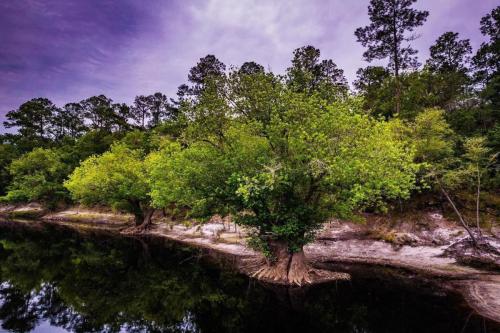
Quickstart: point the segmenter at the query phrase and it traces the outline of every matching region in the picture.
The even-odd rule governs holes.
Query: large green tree
[[[287,68],[287,83],[293,91],[304,93],[310,95],[314,93],[321,93],[324,98],[334,99],[343,96],[348,90],[347,80],[345,79],[343,70],[338,68],[336,64],[330,59],[320,61],[320,50],[312,46],[308,45],[294,50],[291,67]]]
[[[144,154],[141,150],[129,148],[121,143],[112,146],[111,150],[99,156],[93,156],[83,161],[81,165],[74,170],[64,185],[71,193],[73,199],[84,204],[100,204],[120,208],[128,211],[134,215],[136,227],[142,229],[149,226],[154,210],[151,206],[150,189],[146,168],[144,162]]]
[[[364,97],[364,101],[363,106],[365,110],[370,112],[371,114],[389,116],[392,112],[392,107],[388,105],[392,99],[390,95],[393,90],[390,86],[390,72],[382,66],[368,66],[365,68],[359,68],[356,73],[358,77],[354,83],[357,93]],[[391,89],[386,89],[388,85]]]
[[[475,195],[475,220],[478,234],[481,235],[480,220],[480,200],[482,185],[496,157],[486,145],[484,137],[473,137],[464,139],[462,156],[457,156],[455,149],[458,138],[444,118],[444,110],[432,108],[418,114],[412,126],[412,138],[415,143],[416,151],[416,158],[423,163],[424,179],[427,179],[427,184],[442,194],[456,215],[463,228],[467,231],[474,246],[479,245],[468,217],[463,214],[462,206],[457,203],[457,192],[469,188]]]
[[[469,39],[459,40],[459,33],[449,32],[445,32],[440,36],[430,48],[430,57],[426,63],[432,71],[447,72],[461,72],[466,73],[468,69],[467,68],[468,58],[472,51]]]
[[[8,191],[3,200],[25,202],[38,201],[52,208],[59,203],[68,199],[68,193],[62,185],[63,181],[69,173],[68,166],[62,161],[61,156],[56,149],[49,149],[37,148],[32,151],[23,155],[17,159],[13,160],[9,167],[9,170],[12,180],[8,187]]]
[[[500,118],[500,6],[498,6],[480,20],[480,29],[483,35],[487,37],[487,41],[482,43],[473,59],[473,63],[475,68],[475,80],[481,87],[480,96],[483,102],[476,118],[477,126],[481,131],[483,135],[486,134],[490,137],[489,145],[496,148],[500,147],[500,142],[496,140],[490,140],[497,137],[496,133],[500,132],[500,125],[498,121]]]
[[[367,207],[385,209],[387,200],[408,197],[414,183],[414,176],[417,166],[413,162],[411,146],[398,135],[393,123],[381,122],[362,115],[356,99],[333,105],[317,96],[291,91],[285,83],[262,74],[244,78],[270,84],[271,89],[240,91],[241,79],[239,74],[230,74],[224,86],[205,90],[193,112],[197,115],[189,126],[196,128],[214,128],[208,131],[187,131],[187,147],[175,146],[151,156],[152,197],[154,205],[163,206],[177,202],[206,216],[223,211],[233,213],[237,222],[256,230],[254,241],[276,261],[257,272],[264,278],[288,280],[293,283],[301,284],[310,280],[302,249],[325,219],[331,216],[349,217],[353,212]],[[218,89],[224,89],[225,94],[220,94]]]
[[[84,113],[82,107],[79,103],[67,103],[62,109],[58,108],[53,116],[51,121],[53,130],[52,131],[55,139],[59,141],[67,137],[74,139],[78,138],[85,133],[88,129],[85,123]]]
[[[135,98],[134,103],[131,109],[131,117],[139,127],[144,129],[149,128],[153,128],[159,125],[162,121],[169,120],[173,120],[175,117],[175,112],[166,95],[158,92],[147,96],[142,95]]]
[[[186,96],[199,96],[202,92],[204,88],[206,83],[212,78],[221,76],[225,73],[226,67],[224,63],[223,63],[213,55],[209,54],[209,55],[199,59],[198,63],[193,67],[189,70],[188,79],[191,86],[184,84],[179,87],[178,96],[182,98]]]
[[[118,104],[113,104],[112,100],[103,95],[93,96],[84,100],[79,103],[86,120],[90,123],[90,127],[93,129],[108,131],[109,132],[122,129],[127,127],[127,120],[123,111],[122,105]]]
[[[415,39],[416,35],[411,33],[426,21],[429,13],[426,11],[420,11],[411,7],[417,0],[371,0],[368,9],[368,13],[371,23],[367,26],[356,29],[355,34],[358,40],[363,46],[368,48],[363,55],[364,59],[369,62],[378,59],[389,59],[388,67],[396,78],[396,92],[395,113],[398,114],[401,108],[401,88],[399,84],[399,78],[401,71],[417,68],[418,64],[416,57],[417,50],[413,49],[409,43]]]
[[[450,32],[446,32],[440,36],[430,48],[430,57],[426,63],[427,70],[433,75],[428,75],[430,89],[435,98],[434,106],[443,108],[448,111],[453,111],[462,107],[463,101],[470,97],[469,61],[472,50],[468,39],[460,40],[458,33]]]
[[[48,99],[44,98],[35,98],[22,104],[18,109],[10,111],[6,114],[7,121],[3,122],[6,128],[16,128],[19,133],[25,138],[35,142],[46,141],[52,139],[51,131],[52,121],[54,116],[57,111],[57,107]]]

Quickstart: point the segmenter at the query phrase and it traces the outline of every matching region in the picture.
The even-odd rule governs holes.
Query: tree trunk
[[[400,62],[399,59],[399,42],[397,32],[397,13],[395,8],[393,7],[392,27],[393,31],[392,30],[393,36],[393,53],[394,69],[396,85],[396,96],[395,115],[399,115],[400,111],[401,97],[401,93],[399,75]]]
[[[399,115],[401,106],[401,90],[399,76],[398,74],[396,77],[396,100],[395,111],[395,115]]]
[[[443,193],[455,212],[459,219],[459,220],[471,238],[474,247],[477,247],[478,245],[475,237],[465,221],[462,216],[458,209],[449,195],[444,188],[440,185],[442,193]]]
[[[277,281],[287,282],[288,271],[289,265],[291,258],[286,243],[279,241],[269,241],[268,244],[272,258],[266,258],[266,265],[257,273],[260,278]]]
[[[297,285],[309,284],[313,282],[313,277],[311,276],[312,268],[307,261],[305,257],[303,249],[299,250],[301,251],[291,254],[290,262],[289,262],[287,279],[290,284]]]
[[[144,222],[144,214],[141,209],[141,211],[139,211],[134,214],[134,218],[135,226],[138,227]]]
[[[152,217],[155,211],[155,209],[150,207],[148,207],[143,210],[144,211],[143,216],[144,216],[141,224],[137,225],[137,223],[136,222],[136,227],[142,230],[149,228],[149,227],[152,223]]]
[[[147,229],[151,225],[152,221],[152,217],[155,211],[156,210],[148,205],[145,205],[135,201],[128,203],[130,203],[133,209],[135,226],[127,231],[131,232],[142,231]]]
[[[480,225],[480,216],[479,212],[480,208],[480,197],[481,179],[481,175],[479,170],[479,166],[477,166],[477,171],[478,169],[477,176],[477,186],[476,205],[476,220],[477,228],[479,235],[482,235]]]

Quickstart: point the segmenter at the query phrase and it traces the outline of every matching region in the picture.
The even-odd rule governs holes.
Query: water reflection
[[[389,283],[359,281],[292,291],[265,288],[241,276],[200,261],[200,253],[191,249],[175,246],[160,240],[140,240],[93,233],[83,234],[55,227],[23,227],[0,223],[0,328],[9,332],[50,332],[56,329],[75,332],[459,332],[494,332],[498,327],[473,315],[468,318],[469,313],[449,297],[435,296],[413,292]]]

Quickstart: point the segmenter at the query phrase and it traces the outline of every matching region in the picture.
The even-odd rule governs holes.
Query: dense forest
[[[444,32],[430,48],[430,57],[421,64],[411,43],[417,36],[414,31],[424,24],[429,14],[411,7],[416,0],[371,0],[368,9],[370,24],[355,31],[355,36],[365,49],[363,56],[366,61],[387,60],[387,66],[369,66],[359,69],[352,89],[334,60],[322,58],[319,49],[309,45],[294,50],[286,74],[277,74],[252,61],[228,67],[213,55],[204,56],[188,73],[188,82],[178,87],[177,96],[170,98],[162,93],[137,96],[132,105],[117,103],[102,94],[58,107],[47,98],[33,98],[8,113],[3,126],[16,130],[0,136],[0,193],[2,202],[40,202],[52,210],[67,204],[103,205],[134,214],[138,231],[149,226],[155,209],[186,219],[206,219],[215,214],[231,215],[236,222],[255,230],[251,245],[269,255],[284,247],[291,253],[299,253],[327,218],[359,219],[362,212],[385,213],[392,210],[412,210],[434,205],[449,212],[466,229],[474,245],[481,236],[481,227],[489,227],[486,215],[500,212],[500,122],[500,6],[495,8],[478,22],[485,40],[477,50],[472,50],[469,40],[452,31]]]

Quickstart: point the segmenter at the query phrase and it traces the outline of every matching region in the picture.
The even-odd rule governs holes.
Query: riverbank
[[[445,291],[461,294],[470,306],[482,316],[500,323],[500,273],[461,265],[453,258],[443,256],[445,249],[452,243],[463,237],[462,231],[437,213],[429,213],[422,216],[421,227],[415,226],[414,230],[403,224],[396,228],[391,229],[379,221],[376,228],[370,223],[374,223],[373,219],[367,218],[367,225],[361,225],[348,222],[333,221],[326,224],[318,234],[316,241],[304,247],[304,255],[313,267],[339,273],[341,278],[345,278],[347,273],[355,276],[366,273],[384,275],[388,278],[425,283],[436,286]],[[246,244],[247,232],[229,221],[215,217],[209,222],[202,224],[196,224],[191,221],[176,222],[157,215],[155,221],[151,229],[134,236],[163,238],[202,249],[215,258],[247,275],[253,275],[248,263],[264,259],[260,253],[249,248]],[[3,206],[0,210],[0,215],[18,218],[34,216],[45,223],[59,224],[78,229],[86,228],[99,229],[121,233],[132,225],[133,217],[126,214],[115,214],[111,212],[75,207],[55,213],[41,212],[40,207],[32,205],[14,208]],[[434,224],[431,229],[424,226],[430,223]]]

